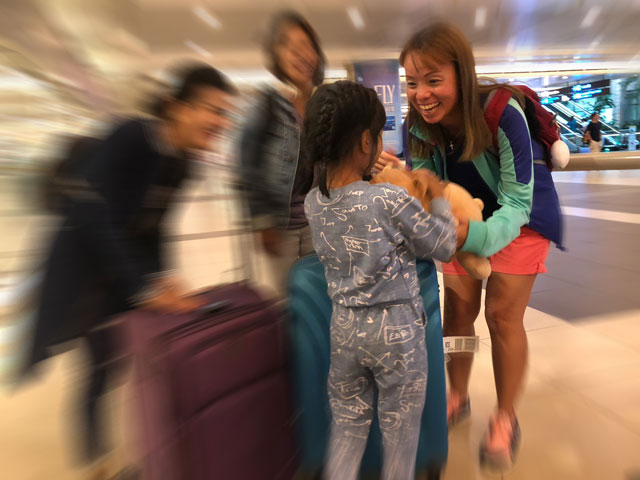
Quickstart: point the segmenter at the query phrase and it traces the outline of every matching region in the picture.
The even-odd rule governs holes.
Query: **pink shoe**
[[[498,412],[491,417],[489,424],[489,429],[480,446],[480,462],[482,466],[502,471],[510,469],[515,462],[521,442],[521,432],[517,418],[515,416],[511,420],[511,416],[502,412]]]
[[[447,397],[447,419],[448,427],[450,430],[470,417],[470,400],[468,396],[464,399],[458,394],[451,391]]]

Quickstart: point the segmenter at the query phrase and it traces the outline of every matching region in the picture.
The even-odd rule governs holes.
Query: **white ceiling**
[[[295,0],[291,1],[245,0],[216,0],[197,2],[178,0],[129,0],[121,3],[131,6],[125,12],[115,9],[113,18],[145,44],[154,58],[184,53],[184,42],[189,39],[210,52],[212,61],[223,67],[251,67],[260,62],[259,42],[267,20],[275,11],[288,7],[298,10],[306,16],[318,32],[331,64],[337,66],[357,58],[376,58],[382,56],[396,56],[408,36],[417,28],[435,19],[447,19],[459,25],[473,42],[480,63],[505,61],[509,57],[533,57],[542,59],[571,57],[578,52],[597,60],[628,60],[640,52],[640,0],[634,0],[418,0],[359,0],[349,3],[338,0]],[[221,29],[213,29],[194,14],[193,6],[201,6],[221,23]],[[365,28],[357,31],[346,12],[349,6],[358,8],[364,21]],[[484,15],[485,24],[476,26],[476,17]]]
[[[0,7],[0,45],[18,51],[45,72],[57,74],[58,78],[87,86],[143,74],[152,76],[168,65],[186,57],[205,60],[234,75],[254,78],[262,72],[261,40],[269,17],[283,8],[293,8],[305,15],[318,33],[332,69],[342,69],[354,59],[396,58],[403,43],[414,30],[435,19],[447,19],[459,25],[472,41],[480,72],[523,77],[527,71],[550,70],[559,73],[589,69],[595,72],[640,70],[640,0],[355,0],[346,4],[343,0],[202,0],[2,0]],[[212,28],[193,12],[194,7],[202,7],[219,22],[221,28]],[[347,7],[357,7],[365,24],[362,30],[356,30],[347,13]],[[186,45],[188,40],[203,50],[199,54]]]

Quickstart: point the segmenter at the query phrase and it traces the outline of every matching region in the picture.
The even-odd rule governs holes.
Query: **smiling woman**
[[[250,214],[254,228],[260,232],[260,239],[271,263],[270,269],[275,276],[273,286],[279,296],[284,294],[288,272],[294,261],[312,251],[310,231],[303,210],[304,196],[300,193],[308,176],[302,170],[304,163],[300,161],[300,140],[303,118],[307,103],[315,87],[323,82],[325,61],[317,36],[306,20],[295,12],[284,12],[273,18],[264,46],[268,68],[281,83],[276,87],[264,89],[243,131],[241,146],[241,157]]]
[[[415,105],[425,121],[429,124],[436,124],[440,123],[453,129],[461,123],[461,109],[458,103],[457,75],[455,67],[452,63],[432,67],[422,64],[421,59],[414,54],[410,54],[407,60],[407,94],[410,102]],[[418,90],[419,80],[429,87]]]
[[[403,50],[399,60],[405,67],[407,79],[407,93],[410,104],[416,108],[410,110],[410,123],[426,122],[426,128],[442,143],[444,133],[448,144],[465,136],[465,148],[461,158],[470,159],[489,147],[491,143],[489,129],[484,121],[482,105],[480,101],[480,88],[475,72],[475,61],[468,40],[455,28],[442,25],[440,35],[435,34],[436,28],[426,29],[412,37]],[[421,153],[428,155],[430,149],[428,145]],[[422,147],[415,141],[412,147]]]
[[[408,120],[409,149],[413,167],[430,169],[444,179],[460,184],[484,203],[483,221],[471,221],[462,250],[490,259],[492,273],[486,284],[485,314],[491,337],[498,404],[480,448],[480,458],[483,464],[501,469],[509,468],[515,460],[520,442],[520,429],[515,413],[515,402],[520,392],[527,360],[527,340],[523,324],[523,318],[537,274],[546,272],[545,263],[551,239],[561,244],[561,219],[558,199],[550,173],[543,161],[548,153],[536,137],[537,121],[525,116],[522,95],[513,87],[492,82],[480,83],[476,75],[475,62],[470,43],[455,26],[438,23],[415,33],[406,44],[400,57],[407,79],[407,95],[410,105]],[[469,277],[455,260],[442,265],[445,287],[444,336],[474,336],[474,323],[480,309],[482,282]],[[450,390],[447,402],[447,415],[450,429],[470,415],[468,387],[472,358],[467,354],[453,355],[448,367]],[[507,104],[500,116],[496,132],[490,131],[483,108],[499,89],[506,90]]]

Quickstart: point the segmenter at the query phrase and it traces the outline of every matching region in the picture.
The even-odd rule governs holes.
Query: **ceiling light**
[[[334,68],[330,69],[326,69],[325,72],[325,78],[347,78],[348,74],[347,70],[343,68]]]
[[[147,53],[148,47],[146,43],[138,37],[134,35],[123,29],[119,29],[114,36],[121,45],[126,47],[137,52]]]
[[[480,30],[484,28],[486,24],[487,11],[487,7],[482,6],[484,7],[478,7],[476,10],[475,16],[475,20],[474,24],[476,29]]]
[[[194,7],[192,10],[194,14],[200,18],[203,21],[213,28],[218,30],[222,28],[222,24],[217,18],[210,14],[207,10],[202,7]]]
[[[199,45],[194,42],[190,40],[185,40],[185,45],[193,50],[197,53],[205,57],[209,58],[212,56],[211,53]]]
[[[581,28],[587,28],[591,27],[599,15],[601,11],[601,6],[594,6],[589,9],[583,20],[581,24]]]
[[[561,79],[565,80],[569,78],[569,77],[565,75],[561,77],[563,78]]]
[[[545,75],[559,76],[564,75],[573,76],[590,74],[594,75],[618,73],[629,74],[637,74],[639,65],[626,59],[626,61],[610,62],[587,62],[581,61],[574,63],[559,62],[549,63],[537,63],[533,62],[527,63],[521,62],[513,63],[487,64],[476,66],[476,71],[478,75],[489,76],[499,78],[540,78]]]
[[[347,8],[347,12],[354,26],[358,30],[364,30],[365,24],[363,18],[357,7],[353,6]]]
[[[592,41],[589,47],[589,50],[593,50],[600,45],[601,42],[603,37],[602,35],[599,35]]]
[[[6,77],[0,76],[0,91],[21,91],[45,89],[46,85],[42,82],[26,76],[21,75],[19,76],[8,76]]]

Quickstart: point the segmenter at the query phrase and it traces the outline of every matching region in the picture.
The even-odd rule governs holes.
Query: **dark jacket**
[[[118,126],[87,162],[83,175],[86,181],[86,188],[77,194],[64,214],[62,224],[53,242],[46,264],[36,325],[35,337],[30,364],[34,364],[47,357],[47,347],[82,335],[111,316],[133,306],[135,295],[145,288],[149,275],[163,270],[161,247],[162,220],[171,202],[172,196],[187,175],[188,163],[185,155],[170,151],[159,138],[156,121],[131,120]]]
[[[288,225],[296,175],[300,161],[300,130],[293,105],[274,89],[270,88],[263,92],[262,96],[243,129],[240,147],[240,156],[242,172],[248,200],[249,211],[254,229],[259,230],[276,227],[283,228]]]

